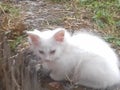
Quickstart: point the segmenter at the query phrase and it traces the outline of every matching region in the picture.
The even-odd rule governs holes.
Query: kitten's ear
[[[28,36],[28,40],[30,43],[31,44],[35,46],[38,46],[39,45],[40,37],[36,34],[35,34],[30,31],[29,31],[27,32],[26,32]]]
[[[58,31],[56,34],[55,32],[54,39],[59,42],[63,42],[65,34],[65,31],[63,30]]]

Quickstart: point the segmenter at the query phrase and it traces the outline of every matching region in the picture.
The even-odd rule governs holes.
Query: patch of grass
[[[90,14],[89,16],[91,16],[86,18],[90,18],[91,23],[95,23],[98,27],[98,28],[103,29],[110,27],[110,29],[118,30],[119,25],[120,21],[120,1],[118,0],[98,0],[100,1],[96,0],[52,0],[50,1],[58,2],[62,2],[67,1],[65,2],[69,4],[65,4],[68,6],[69,10],[70,8],[75,11],[75,15],[74,13],[75,16],[80,16],[81,12],[81,8],[82,9]],[[66,10],[68,10],[67,8]],[[77,17],[76,19],[78,19]]]
[[[83,7],[88,8],[91,10],[91,14],[93,15],[92,20],[93,18],[93,22],[94,20],[96,24],[98,24],[99,27],[104,28],[105,26],[112,25],[116,25],[116,22],[119,20],[117,19],[116,21],[116,18],[118,18],[118,17],[120,13],[119,14],[120,10],[120,1],[118,0],[106,0],[108,1],[103,0],[97,1],[99,0],[78,0],[80,1],[80,5]],[[120,20],[120,17],[119,19]]]
[[[106,40],[106,41],[111,43],[117,46],[120,46],[120,38],[119,38],[112,36],[107,36],[103,38]]]
[[[0,3],[0,8],[3,14],[4,12],[4,14],[9,13],[13,15],[11,16],[15,16],[19,15],[19,13],[20,9],[18,8],[17,8],[11,4],[9,3]]]
[[[11,4],[5,3],[0,3],[0,14],[1,12],[0,17],[1,22],[0,25],[0,29],[6,31],[12,31],[21,33],[21,31],[25,29],[25,26],[23,22],[24,18],[25,17],[20,14],[20,9]]]
[[[14,51],[18,45],[22,43],[24,36],[19,36],[17,37],[13,40],[9,40],[9,42],[11,50],[13,50]]]
[[[8,42],[10,39],[11,43],[9,43],[14,45],[11,45],[12,49],[14,48],[15,50],[15,46],[17,46],[20,40],[20,38],[23,32],[26,28],[26,24],[25,26],[24,21],[25,17],[22,15],[20,13],[21,10],[14,5],[10,3],[0,3],[0,22],[1,20],[0,27],[0,31],[4,32],[8,39]]]

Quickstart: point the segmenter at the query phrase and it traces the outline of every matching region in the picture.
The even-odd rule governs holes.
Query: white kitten
[[[96,88],[105,88],[111,86],[120,82],[120,74],[118,62],[118,59],[116,55],[109,45],[100,38],[96,36],[81,32],[75,35],[71,36],[70,35],[65,29],[61,28],[58,28],[52,31],[45,31],[41,32],[36,30],[27,32],[32,49],[36,55],[40,57],[43,62],[43,64],[42,62],[44,68],[51,71],[50,76],[52,79],[57,80],[64,80],[68,77],[75,83],[89,87]]]

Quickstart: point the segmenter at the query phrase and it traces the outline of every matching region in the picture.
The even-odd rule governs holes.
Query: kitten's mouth
[[[43,62],[50,63],[55,63],[51,60],[46,60]]]
[[[42,60],[38,63],[42,64],[45,63],[53,63],[53,61],[51,60]]]

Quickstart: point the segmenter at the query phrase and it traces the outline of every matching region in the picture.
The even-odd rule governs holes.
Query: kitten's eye
[[[40,50],[39,51],[40,54],[44,54],[44,52]]]
[[[55,50],[53,50],[49,52],[51,53],[49,54],[54,54],[55,52]]]

